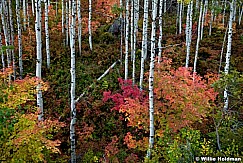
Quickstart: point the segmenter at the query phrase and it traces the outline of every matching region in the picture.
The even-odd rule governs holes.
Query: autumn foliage
[[[177,69],[171,68],[171,59],[164,59],[162,63],[156,65],[154,81],[154,92],[155,96],[154,100],[156,137],[162,137],[167,125],[174,133],[185,127],[189,127],[196,122],[200,122],[207,117],[208,114],[212,111],[217,94],[209,84],[198,75],[192,74],[190,70],[183,67]],[[124,139],[124,144],[126,144],[129,149],[138,149],[144,151],[147,149],[149,126],[148,98],[143,90],[142,93],[136,85],[133,86],[130,80],[125,81],[121,79],[118,79],[121,86],[122,92],[118,93],[104,92],[104,101],[111,99],[114,103],[113,111],[117,111],[124,116],[124,121],[127,121],[127,126],[136,129],[127,133]],[[209,81],[213,82],[209,79]]]

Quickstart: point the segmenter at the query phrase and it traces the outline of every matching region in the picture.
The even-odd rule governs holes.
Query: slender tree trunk
[[[133,51],[134,53],[134,46],[133,48],[134,44],[133,45],[134,39],[133,40],[134,35],[134,0],[131,0],[131,18],[130,16],[131,22],[130,38],[131,42],[130,44],[131,48],[131,61],[132,61],[134,56]]]
[[[47,63],[47,67],[49,70],[50,66],[50,56],[49,41],[49,36],[48,21],[48,2],[49,1],[45,0],[45,27],[46,41],[46,49]]]
[[[37,47],[36,48],[37,52],[36,67],[36,77],[39,79],[41,79],[41,75],[42,57],[42,51],[41,34],[41,0],[35,0],[36,14],[36,20],[35,24],[36,38]],[[37,86],[37,106],[40,110],[38,118],[39,121],[43,120],[43,100],[41,86],[40,82]]]
[[[166,13],[167,7],[166,9],[167,5],[166,7],[167,3],[167,0],[164,0],[164,13]]]
[[[178,28],[179,20],[180,6],[179,2],[177,2],[177,7],[176,20],[176,36],[178,33]]]
[[[243,10],[242,6],[243,8],[242,3],[239,8],[239,24],[240,26],[241,22],[243,11]],[[241,9],[241,10],[240,11],[240,9]]]
[[[144,61],[147,55],[147,36],[148,38],[147,34],[148,20],[148,0],[144,0],[144,11],[143,26],[142,42],[141,60],[141,64],[140,77],[140,84],[139,82],[140,90],[144,89],[143,88],[143,84],[144,68]]]
[[[2,66],[4,72],[6,67],[5,64],[4,57],[4,53],[5,52],[1,51],[1,54]],[[0,48],[2,48],[2,37],[0,34]],[[0,31],[1,33],[1,29],[0,27]]]
[[[222,22],[224,26],[225,23],[225,18],[226,6],[227,1],[225,0],[224,3],[223,15],[223,19]]]
[[[193,72],[196,73],[196,68],[198,56],[198,52],[200,39],[200,35],[201,31],[200,30],[201,26],[202,12],[203,4],[201,0],[200,9],[199,17],[198,24],[198,33],[196,47],[195,53],[194,64]]]
[[[80,0],[77,0],[77,5],[78,5],[77,9],[78,7],[77,13],[78,11],[78,37],[79,51],[79,56],[81,56],[81,51],[82,41],[81,43],[82,39],[81,41],[82,35],[82,24],[81,9],[81,4]]]
[[[89,16],[88,23],[89,37],[89,42],[90,50],[92,51],[93,50],[92,41],[92,29],[91,25],[92,13],[92,0],[89,0]]]
[[[9,6],[8,4],[9,10],[9,19],[10,23],[9,21],[10,25],[10,45],[12,45],[13,47],[14,43],[14,30],[13,26],[12,11],[12,5],[11,0],[7,1],[9,2]],[[12,58],[13,64],[12,62],[13,68],[14,80],[16,80],[16,72],[15,57],[14,51],[15,50],[11,49]]]
[[[183,33],[182,32],[182,6],[183,2],[180,2],[180,7],[179,20],[179,34]]]
[[[188,5],[187,11],[186,26],[186,63],[185,67],[188,68],[189,63],[190,51],[190,41],[191,21],[192,20],[191,17],[191,0],[190,3]]]
[[[32,15],[34,16],[35,15],[35,11],[34,0],[31,0],[32,10]]]
[[[129,79],[128,78],[128,49],[129,49],[128,45],[129,47],[128,43],[129,37],[128,39],[129,35],[129,0],[126,0],[126,17],[125,15],[126,19],[125,17],[126,21],[125,19],[126,27],[125,42],[125,80]]]
[[[75,86],[76,82],[75,67],[75,34],[76,10],[76,0],[72,0],[72,14],[71,31],[70,39],[71,53],[71,71],[70,69],[71,75],[71,88],[70,92],[71,96],[71,115],[70,132],[71,150],[71,163],[76,163],[76,157],[75,134],[76,113],[75,102]]]
[[[211,36],[212,29],[212,25],[214,16],[214,8],[212,8],[211,13],[210,25],[209,30],[209,36]],[[212,6],[214,6],[214,0],[212,0]]]
[[[19,59],[19,63],[20,75],[20,79],[22,79],[23,75],[23,68],[22,53],[22,39],[21,24],[20,20],[21,22],[20,15],[20,11],[19,0],[16,0],[16,14],[17,20],[18,36],[18,43]]]
[[[153,147],[154,141],[154,102],[153,104],[154,98],[154,93],[153,95],[154,87],[153,88],[154,80],[154,71],[155,53],[155,48],[156,30],[156,24],[157,10],[157,6],[158,0],[152,0],[152,24],[151,41],[151,59],[150,63],[149,80],[149,108],[150,122],[150,126],[149,143],[149,148],[147,152],[147,157],[150,158],[151,156],[151,152]]]
[[[224,49],[225,44],[226,40],[227,33],[229,24],[228,24],[226,29],[225,32],[224,38],[221,51],[220,58],[219,64],[220,62],[219,66],[219,70],[218,73],[220,74],[222,62],[223,55]]]
[[[139,2],[138,0],[134,0],[134,27],[133,42],[133,68],[132,77],[133,85],[135,85],[135,72],[136,64],[135,66],[136,54],[136,45],[137,39],[136,41],[138,28],[139,11]]]
[[[228,74],[229,73],[230,59],[231,54],[232,38],[232,34],[233,28],[232,28],[234,12],[234,6],[235,0],[231,0],[233,1],[230,4],[230,16],[229,20],[228,35],[228,40],[226,56],[225,68],[224,70],[225,74]],[[224,91],[224,109],[223,107],[224,112],[227,112],[228,111],[229,99],[227,86]]]
[[[201,33],[200,37],[201,35],[201,41],[203,37],[204,24],[205,18],[207,13],[208,1],[209,0],[205,0],[204,8],[202,18],[201,29]]]
[[[6,1],[2,0],[1,3],[1,13],[2,25],[4,33],[5,43],[6,47],[7,47],[11,44],[9,43],[10,41],[8,26],[8,23],[7,19],[8,15],[7,11],[8,11],[6,4]],[[6,49],[7,59],[7,67],[10,67],[11,62],[11,58],[9,49]],[[11,76],[9,76],[10,81],[11,80]],[[6,21],[5,19],[6,17]]]
[[[25,32],[26,28],[26,23],[27,25],[26,20],[26,0],[23,0],[23,28]]]
[[[162,49],[162,28],[163,30],[162,16],[163,10],[162,12],[163,0],[160,0],[159,7],[159,35],[158,46],[159,50],[158,57],[158,63],[159,63],[161,59]]]

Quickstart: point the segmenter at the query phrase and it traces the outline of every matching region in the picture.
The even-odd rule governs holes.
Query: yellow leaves
[[[55,126],[56,130],[60,128],[59,124],[55,121],[48,120],[41,122],[38,121],[37,118],[38,113],[33,114],[33,113],[29,114],[24,114],[19,116],[18,118],[18,122],[14,124],[14,129],[9,138],[8,142],[6,143],[7,149],[4,150],[9,151],[11,150],[16,152],[13,152],[15,153],[10,155],[7,157],[11,157],[13,161],[14,160],[23,160],[33,162],[44,161],[44,157],[43,152],[44,150],[48,150],[52,153],[60,153],[59,149],[56,147],[60,146],[61,141],[57,140],[50,140],[49,132],[53,132],[53,129]]]
[[[41,88],[44,92],[45,91],[48,89],[48,85],[42,81],[37,78],[33,78],[27,77],[25,79],[21,80],[17,80],[13,82],[8,85],[0,81],[2,91],[0,93],[1,97],[3,97],[3,101],[1,102],[0,103],[0,107],[11,108],[17,108],[19,105],[24,104],[28,101],[35,101],[36,87],[40,82],[41,86]],[[4,73],[0,73],[0,77],[3,78],[7,78],[9,73],[13,72],[12,71],[11,69],[5,69]]]

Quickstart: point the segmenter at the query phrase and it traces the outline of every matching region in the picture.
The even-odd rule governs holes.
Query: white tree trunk
[[[243,11],[243,7],[241,3],[240,8],[242,10],[239,10],[239,24],[240,26],[241,22]]]
[[[37,56],[36,63],[36,77],[40,79],[41,79],[41,75],[42,57],[42,51],[41,34],[41,0],[35,0],[36,16],[35,28],[36,34],[36,44],[37,44],[36,48],[37,52],[36,51]],[[37,106],[40,110],[38,118],[39,121],[43,120],[43,102],[41,86],[40,82],[37,86]]]
[[[180,10],[180,6],[179,2],[177,2],[177,6],[176,19],[176,36],[178,34],[178,30],[179,18]]]
[[[225,0],[224,0],[224,4],[223,15],[223,19],[222,22],[224,26],[225,23],[225,19],[226,5],[227,1]]]
[[[19,63],[20,75],[20,79],[22,79],[23,75],[23,68],[22,53],[22,41],[21,26],[20,11],[19,0],[16,0],[16,14],[17,20],[18,36],[18,43],[19,59]]]
[[[82,35],[82,24],[81,9],[81,4],[80,0],[77,0],[77,5],[78,5],[77,9],[78,15],[78,37],[79,51],[79,56],[81,56],[81,51],[82,41],[81,43],[82,39],[81,41]]]
[[[225,32],[224,38],[221,50],[220,58],[219,65],[219,69],[218,73],[220,74],[221,70],[222,61],[224,50],[224,48],[226,40],[227,33],[229,24],[228,24],[226,29]]]
[[[45,0],[45,30],[46,38],[45,36],[46,40],[46,49],[47,63],[47,67],[49,70],[50,66],[50,56],[49,41],[49,36],[48,21],[48,0]]]
[[[142,42],[141,60],[141,64],[140,75],[140,84],[139,82],[140,90],[144,89],[143,88],[143,84],[144,68],[144,61],[147,55],[147,35],[148,19],[148,0],[144,0],[144,11],[143,26]]]
[[[158,57],[158,63],[159,63],[161,59],[162,49],[162,31],[163,27],[162,18],[162,12],[163,14],[162,8],[163,4],[163,0],[160,0],[159,7],[159,35],[158,46],[159,50]]]
[[[1,11],[2,27],[4,32],[5,44],[8,47],[10,44],[10,38],[9,34],[8,25],[7,19],[8,15],[7,11],[8,11],[6,4],[6,1],[2,0],[1,3]],[[7,67],[10,67],[11,61],[11,57],[9,51],[9,49],[6,49],[7,59]],[[9,79],[11,80],[11,78],[9,75]],[[6,17],[6,21],[5,19]]]
[[[164,12],[165,14],[167,9],[166,7],[167,3],[166,5],[167,1],[166,3],[167,0],[164,0]]]
[[[193,72],[196,73],[196,68],[198,56],[198,52],[200,39],[200,35],[201,31],[200,32],[201,26],[202,12],[203,4],[201,0],[200,9],[199,17],[198,24],[198,31],[197,40],[195,53],[194,64]]]
[[[134,0],[134,24],[133,39],[133,68],[132,77],[133,85],[135,85],[135,70],[136,64],[135,66],[136,54],[136,45],[137,39],[136,41],[138,28],[139,11],[139,0]]]
[[[210,22],[209,26],[210,24],[209,29],[209,36],[211,36],[212,29],[212,25],[214,16],[214,8],[212,8],[211,13],[211,17]],[[212,6],[214,6],[214,0],[212,0]]]
[[[129,36],[129,0],[126,0],[126,11],[125,20],[126,26],[125,41],[125,80],[129,79],[128,78],[128,54],[129,46],[128,48],[129,44],[128,46],[129,42],[128,44]]]
[[[89,38],[89,42],[90,50],[92,51],[93,50],[92,41],[92,29],[91,25],[92,13],[92,0],[89,0],[89,15],[88,24]]]
[[[205,0],[204,8],[202,17],[201,30],[201,35],[200,33],[201,41],[203,37],[204,23],[207,12],[208,2],[208,0]]]
[[[225,74],[228,74],[229,73],[230,59],[231,54],[232,38],[232,34],[233,28],[232,28],[234,12],[234,6],[235,0],[231,0],[233,1],[230,4],[230,16],[229,20],[228,35],[228,40],[226,56],[225,68],[224,70]],[[224,109],[223,107],[224,112],[227,112],[228,111],[229,99],[227,87],[226,87],[224,91]]]
[[[71,163],[76,163],[76,157],[75,134],[76,113],[75,102],[75,86],[76,82],[75,65],[75,34],[76,10],[76,0],[72,0],[72,13],[71,30],[70,40],[71,52],[71,67],[70,71],[71,75],[71,88],[70,92],[71,96],[71,114],[70,131],[71,151]]]
[[[23,28],[25,32],[26,28],[26,23],[27,25],[26,20],[26,2],[27,1],[23,0]]]
[[[32,14],[34,17],[35,13],[35,5],[34,7],[35,3],[34,5],[34,0],[31,0],[32,10]]]
[[[10,31],[10,45],[12,45],[13,47],[14,43],[14,30],[13,26],[12,11],[12,5],[11,0],[7,1],[10,3],[8,5],[9,9],[8,7],[9,11],[9,15]],[[12,59],[13,71],[14,77],[13,75],[14,79],[15,81],[16,79],[16,72],[15,57],[14,51],[15,50],[11,49]]]
[[[153,88],[154,80],[154,71],[155,53],[155,48],[156,30],[156,24],[157,10],[157,6],[158,0],[152,0],[152,24],[151,41],[151,59],[150,63],[149,80],[149,109],[150,125],[149,144],[149,148],[147,152],[147,157],[150,158],[152,149],[153,148],[154,140],[154,102],[153,104],[154,96],[153,92],[154,90],[154,86]]]
[[[1,55],[2,65],[3,71],[4,71],[6,67],[5,64],[4,57],[4,53],[5,52],[1,51]],[[0,48],[2,48],[2,36],[0,34]],[[0,31],[1,33],[1,28]]]
[[[131,50],[131,62],[133,60],[134,54],[134,42],[133,44],[134,40],[133,38],[134,36],[134,0],[131,0],[131,18],[130,16],[131,21],[130,38],[131,44],[130,42]]]
[[[183,2],[180,2],[180,6],[179,19],[179,34],[183,33],[182,32],[182,6]]]
[[[190,51],[190,46],[191,40],[190,42],[191,36],[190,38],[191,32],[192,16],[191,17],[192,13],[192,8],[191,10],[192,4],[191,6],[192,1],[190,1],[190,3],[188,5],[187,11],[186,26],[186,63],[185,67],[188,68],[189,63]]]

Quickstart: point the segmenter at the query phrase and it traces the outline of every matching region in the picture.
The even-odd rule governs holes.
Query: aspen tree
[[[223,19],[222,22],[224,26],[225,23],[225,19],[226,5],[227,1],[225,0],[224,0],[224,4],[223,15]]]
[[[196,6],[196,11],[199,9],[199,0],[196,0],[196,5],[195,8]],[[197,12],[195,12],[195,13],[196,13]]]
[[[48,22],[48,0],[46,0],[44,1],[45,5],[45,30],[46,38],[45,36],[46,42],[46,49],[47,63],[47,68],[50,68],[50,56],[49,41],[49,37]]]
[[[18,37],[18,43],[19,59],[19,63],[20,75],[20,79],[22,79],[23,75],[23,68],[22,53],[22,37],[21,26],[20,11],[19,0],[16,0],[16,13],[17,21]]]
[[[89,38],[89,42],[90,50],[92,51],[93,50],[92,41],[92,29],[91,25],[92,13],[92,0],[89,0],[89,15],[88,24]]]
[[[72,12],[71,31],[70,39],[71,55],[71,67],[70,71],[71,75],[71,88],[70,92],[71,98],[71,113],[70,132],[71,150],[71,163],[76,163],[76,156],[75,133],[76,114],[75,101],[75,88],[76,82],[75,58],[75,35],[76,17],[76,0],[72,0]]]
[[[126,26],[125,41],[125,80],[129,79],[128,78],[128,51],[129,47],[128,46],[130,45],[128,45],[129,29],[129,0],[126,0],[126,9],[125,22]]]
[[[26,28],[26,23],[27,25],[26,20],[26,0],[23,0],[23,28],[25,32]]]
[[[212,30],[212,26],[214,15],[214,7],[212,7],[211,14],[210,24],[208,25],[210,25],[209,28],[209,36],[211,36]],[[214,0],[212,0],[212,6],[214,6]]]
[[[34,17],[35,13],[34,0],[31,0],[31,4],[32,8],[31,6],[32,10],[32,14]]]
[[[8,9],[6,7],[6,2],[7,1],[3,0],[1,2],[1,14],[2,24],[4,35],[5,41],[5,45],[8,47],[10,45],[9,42],[10,38],[9,37],[9,33],[7,20],[4,19],[8,17],[8,12],[7,14]],[[9,51],[9,49],[6,49],[7,59],[7,67],[10,67],[11,61],[11,57]],[[9,78],[10,79],[11,79],[10,75]]]
[[[134,0],[134,25],[133,40],[133,68],[132,77],[133,85],[135,85],[135,72],[136,64],[135,66],[136,54],[136,46],[137,38],[136,40],[137,36],[138,28],[139,12],[139,0]]]
[[[142,43],[141,59],[141,63],[140,76],[140,81],[139,86],[141,91],[142,89],[144,70],[144,61],[147,55],[147,36],[148,38],[147,34],[148,20],[148,0],[144,0],[144,10],[143,25]]]
[[[179,2],[180,4],[179,18],[179,34],[183,33],[182,32],[182,8],[183,2]]]
[[[179,18],[180,6],[178,0],[177,3],[177,8],[176,12],[177,10],[176,15],[176,36],[178,34],[178,30]]]
[[[9,31],[10,35],[10,40],[9,44],[13,46],[14,44],[14,31],[13,26],[12,11],[12,5],[11,0],[9,0],[8,3],[7,7],[8,5],[9,14],[9,18],[10,32]],[[13,75],[15,81],[16,78],[16,72],[15,57],[14,50],[12,49],[11,48],[10,52],[12,56],[12,61],[13,71]]]
[[[208,4],[208,0],[205,0],[205,2],[203,12],[201,26],[201,35],[200,33],[201,41],[203,37],[204,23],[207,12]]]
[[[78,36],[79,50],[79,56],[81,56],[81,49],[82,41],[81,43],[82,39],[81,41],[82,35],[82,24],[81,9],[81,4],[80,0],[77,0],[77,5],[78,19]]]
[[[36,63],[36,77],[40,79],[41,79],[41,75],[42,57],[42,51],[41,34],[41,0],[35,0],[36,16],[35,24],[36,38],[36,51],[37,56]],[[42,94],[41,85],[40,82],[37,86],[37,106],[40,110],[38,117],[38,120],[41,121],[43,120],[43,99]]]
[[[243,7],[241,2],[241,5],[239,7],[239,20],[238,21],[240,26],[242,17],[243,11]]]
[[[231,0],[233,1],[230,4],[230,15],[229,19],[228,34],[228,40],[226,56],[226,60],[225,64],[224,73],[227,75],[229,72],[230,60],[231,54],[232,38],[232,34],[233,28],[232,28],[234,12],[234,6],[235,0]],[[228,91],[227,86],[224,91],[224,106],[223,111],[226,112],[228,111],[229,99]]]
[[[200,39],[201,30],[200,32],[201,26],[202,12],[202,10],[203,4],[201,0],[200,9],[199,17],[198,24],[198,31],[197,40],[195,53],[194,64],[193,72],[196,73],[196,67],[198,56],[198,52]]]
[[[190,1],[188,5],[187,11],[186,26],[186,63],[185,67],[188,68],[189,63],[190,51],[191,38],[192,22],[192,13],[193,5],[193,1]]]
[[[163,0],[160,0],[159,7],[159,35],[158,46],[159,50],[158,57],[158,63],[159,63],[161,59],[162,47],[162,31],[163,27],[162,18],[162,11],[163,13],[162,8],[163,4]]]
[[[5,70],[5,66],[4,55],[3,51],[1,51],[1,56],[2,64],[3,72]],[[0,48],[2,48],[2,36],[0,34]],[[0,31],[1,33],[1,29],[0,27]]]
[[[224,38],[222,46],[220,55],[220,59],[219,64],[220,62],[219,67],[218,73],[220,74],[221,69],[222,61],[224,50],[226,39],[228,28],[229,24],[228,23],[226,30],[225,31]]]
[[[167,7],[166,9],[167,5],[166,7],[167,3],[166,5],[167,1],[168,0],[164,0],[164,13],[166,13]]]
[[[153,92],[154,90],[153,85],[154,75],[154,71],[155,53],[155,48],[156,30],[156,24],[157,8],[157,4],[158,0],[152,0],[152,24],[151,41],[151,59],[150,63],[149,80],[149,111],[150,123],[149,127],[150,132],[149,137],[149,148],[147,152],[147,157],[150,158],[152,149],[153,148],[154,140],[154,105],[153,100],[154,102],[154,96]]]
[[[130,42],[131,50],[131,62],[133,60],[134,50],[134,43],[133,45],[134,39],[133,40],[134,34],[134,0],[131,0],[131,18],[130,16],[131,21],[131,25],[129,26],[131,26],[130,33],[130,41],[131,43]]]

